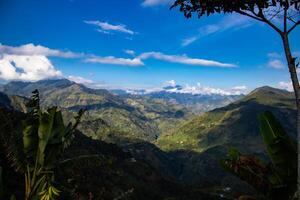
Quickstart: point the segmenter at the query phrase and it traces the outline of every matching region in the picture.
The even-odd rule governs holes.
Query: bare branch
[[[284,20],[283,18],[284,22],[284,33],[288,32],[287,31],[287,16],[288,6],[285,6],[284,9]]]
[[[283,11],[279,9],[277,12],[268,19],[270,21],[274,18],[281,12]]]
[[[256,16],[250,14],[246,12],[241,10],[237,10],[236,12],[242,15],[244,15],[259,21],[264,21],[262,19]]]
[[[296,22],[287,32],[287,34],[288,34],[294,30],[292,29],[295,29],[299,24],[300,26],[300,20]]]
[[[296,23],[296,21],[289,16],[288,15],[287,19],[294,23]]]
[[[275,25],[265,17],[261,8],[260,8],[258,13],[256,13],[253,11],[252,13],[256,15],[256,16],[261,18],[263,22],[264,22],[270,26],[277,32],[282,36],[282,31]]]

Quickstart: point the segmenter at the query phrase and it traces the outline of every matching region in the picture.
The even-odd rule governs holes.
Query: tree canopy
[[[266,23],[278,32],[280,33],[284,32],[288,34],[298,25],[300,24],[300,0],[176,0],[170,8],[180,7],[180,11],[183,12],[185,17],[191,18],[193,13],[197,14],[199,18],[205,15],[208,16],[217,13],[223,13],[223,14],[235,12],[252,18]],[[282,17],[284,21],[284,26],[282,30],[273,23],[272,24],[272,20],[279,17]],[[291,24],[290,28],[287,28],[288,24]]]

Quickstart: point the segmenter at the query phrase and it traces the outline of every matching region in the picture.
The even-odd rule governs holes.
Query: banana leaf
[[[37,151],[38,141],[39,140],[38,135],[38,124],[39,126],[38,116],[40,107],[39,106],[39,92],[36,90],[34,91],[30,101],[26,105],[29,111],[27,118],[22,122],[23,138],[23,150],[25,154],[25,155],[29,162],[31,166],[34,165],[35,159],[37,155]]]
[[[275,171],[279,176],[283,180],[288,183],[296,184],[297,180],[297,151],[295,145],[284,130],[280,123],[271,112],[264,112],[259,116],[260,124],[260,130],[264,143],[265,143],[267,152],[271,160],[274,167]]]

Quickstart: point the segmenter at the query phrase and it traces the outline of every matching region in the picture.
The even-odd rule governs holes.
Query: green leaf
[[[11,195],[10,200],[16,200],[16,199],[15,195]]]
[[[280,123],[271,112],[264,112],[259,116],[260,122],[260,131],[265,144],[267,148],[268,155],[269,155],[274,166],[275,172],[278,174],[280,178],[288,183],[293,183],[293,184],[297,182],[297,152],[294,144],[286,133]]]
[[[44,113],[40,113],[39,118],[39,126],[38,130],[39,142],[39,151],[38,160],[40,165],[43,166],[44,166],[45,154],[46,153],[45,151],[49,141],[52,136],[53,138],[53,126],[55,118],[56,110],[58,108],[54,107],[49,109]]]
[[[241,155],[239,151],[238,150],[234,148],[230,148],[228,152],[228,157],[232,160],[236,160],[234,161],[238,160],[240,155]]]

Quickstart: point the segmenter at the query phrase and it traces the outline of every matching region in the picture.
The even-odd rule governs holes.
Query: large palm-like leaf
[[[42,199],[54,199],[59,193],[54,184],[54,167],[59,163],[59,159],[64,149],[69,146],[71,141],[74,136],[74,132],[84,112],[82,109],[80,111],[75,119],[75,123],[69,123],[67,127],[64,124],[61,111],[54,107],[50,108],[45,111],[41,111],[39,103],[39,93],[36,89],[33,93],[31,100],[28,102],[27,107],[28,111],[22,123],[21,129],[14,127],[14,119],[9,117],[8,113],[0,111],[1,131],[6,130],[9,134],[0,134],[9,159],[16,168],[25,175],[25,200]]]
[[[34,90],[31,99],[27,104],[27,108],[29,112],[26,119],[22,122],[23,128],[23,144],[24,152],[28,161],[32,165],[34,165],[35,159],[37,155],[37,148],[39,141],[38,135],[36,134],[38,130],[39,124],[39,112],[40,108],[39,103],[39,92],[36,90]]]
[[[271,112],[264,112],[259,116],[260,124],[260,131],[268,153],[272,163],[268,165],[266,165],[256,157],[249,155],[242,155],[236,150],[230,150],[227,159],[220,161],[223,168],[239,177],[247,182],[259,191],[260,191],[263,196],[269,199],[276,200],[287,199],[292,199],[296,190],[297,182],[297,152],[294,144],[279,122]]]
[[[280,178],[289,183],[296,182],[297,172],[297,151],[294,143],[290,139],[284,130],[279,121],[275,118],[273,114],[269,112],[264,112],[259,117],[261,125],[260,128],[263,139],[266,146],[269,157],[270,157],[277,174],[281,177]]]

